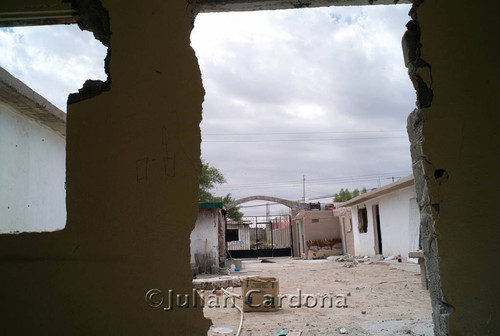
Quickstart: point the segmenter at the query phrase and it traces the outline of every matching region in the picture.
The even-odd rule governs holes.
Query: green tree
[[[358,188],[354,189],[351,193],[347,187],[346,189],[342,188],[340,189],[339,193],[334,194],[333,202],[344,202],[367,192],[367,191],[366,187],[362,187],[361,193]]]
[[[221,171],[214,167],[209,165],[210,164],[202,159],[202,168],[199,177],[199,189],[198,198],[199,202],[221,202],[225,204],[230,203],[234,201],[229,193],[225,196],[215,196],[209,191],[217,185],[227,183]],[[234,207],[236,208],[229,209],[227,213],[227,217],[233,220],[238,221],[242,218],[243,214],[239,211],[239,207]]]

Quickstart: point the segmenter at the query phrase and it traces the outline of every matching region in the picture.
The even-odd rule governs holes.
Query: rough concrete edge
[[[109,15],[108,11],[104,8],[100,0],[62,0],[62,2],[69,2],[72,8],[79,13],[79,20],[78,25],[81,30],[86,30],[92,32],[95,38],[108,48],[106,57],[104,61],[104,69],[107,76],[107,81],[95,80],[87,80],[78,93],[70,93],[67,103],[71,104],[98,96],[102,93],[111,89],[111,76],[109,67],[111,55],[111,50],[110,43],[111,33]]]
[[[440,336],[448,335],[448,319],[454,308],[446,302],[441,286],[440,271],[440,260],[438,252],[437,234],[435,230],[435,220],[439,215],[439,204],[433,204],[429,195],[428,185],[429,179],[437,179],[442,177],[441,170],[437,170],[430,177],[425,174],[425,164],[430,164],[422,153],[423,131],[425,116],[422,109],[430,107],[433,100],[431,66],[420,57],[420,27],[417,19],[417,8],[425,0],[414,0],[409,15],[412,19],[406,24],[408,31],[403,35],[402,45],[405,62],[411,80],[415,88],[417,97],[417,108],[409,116],[407,120],[407,130],[411,144],[410,148],[415,186],[421,216],[420,225],[425,262],[429,284],[429,291],[433,312],[434,334]],[[429,72],[430,83],[426,83],[419,73],[423,69]]]
[[[8,105],[11,106],[24,115],[41,123],[63,137],[66,137],[66,114],[51,103],[38,93],[34,91],[21,81],[12,75],[4,69],[0,67],[0,86],[3,86],[24,105],[24,108],[19,108],[19,106],[13,106],[11,102],[0,97],[0,101],[2,101]]]
[[[197,12],[205,13],[216,12],[245,11],[270,10],[281,9],[292,9],[309,8],[333,6],[345,6],[380,5],[403,4],[411,4],[410,0],[307,0],[303,1],[299,0],[228,0],[224,1],[216,0],[189,0],[190,3],[196,8]]]

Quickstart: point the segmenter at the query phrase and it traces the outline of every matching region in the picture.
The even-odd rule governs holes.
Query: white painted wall
[[[218,230],[219,216],[221,209],[215,208],[213,209],[199,209],[198,217],[196,222],[195,227],[191,233],[190,238],[191,242],[190,246],[191,254],[191,264],[192,270],[195,266],[199,266],[199,272],[201,273],[205,271],[205,257],[206,261],[207,272],[210,272],[210,267],[213,265],[219,265],[218,235]]]
[[[373,214],[374,210],[373,206],[379,204],[380,223],[382,239],[383,256],[387,256],[401,254],[404,260],[407,258],[408,252],[415,251],[418,247],[419,231],[420,220],[418,208],[416,202],[414,185],[393,192],[367,201],[363,205],[367,207],[368,228],[366,233],[360,233],[358,227],[358,206],[352,206],[352,215],[355,249],[355,255],[365,255],[374,256],[376,251],[375,246],[375,223]]]
[[[66,143],[64,138],[45,126],[30,118],[18,113],[8,105],[0,103],[0,233],[53,231],[63,229],[66,224],[66,208],[65,173]]]

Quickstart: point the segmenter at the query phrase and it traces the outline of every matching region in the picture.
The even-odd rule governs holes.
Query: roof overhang
[[[48,127],[61,136],[65,138],[66,134],[66,114],[60,110],[40,95],[2,68],[0,68],[0,102],[4,103],[20,113]]]
[[[402,178],[395,182],[376,189],[356,197],[348,201],[339,204],[339,207],[350,207],[360,203],[362,203],[374,198],[385,195],[392,192],[408,187],[414,184],[414,179],[413,175],[409,175]]]

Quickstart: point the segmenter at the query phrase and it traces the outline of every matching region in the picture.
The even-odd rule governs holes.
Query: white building
[[[190,236],[191,266],[192,271],[196,274],[201,273],[217,273],[219,267],[224,266],[225,256],[225,233],[226,225],[225,215],[226,211],[223,204],[218,202],[201,202],[199,205],[199,211],[195,226]]]
[[[402,258],[407,258],[408,252],[419,250],[420,222],[420,216],[416,196],[413,176],[409,175],[395,182],[368,192],[341,204],[342,207],[351,207],[355,255],[365,255],[372,256],[380,254],[387,256],[401,254]]]
[[[64,228],[66,223],[65,185],[66,131],[66,114],[58,109],[23,83],[0,67],[0,233],[33,232],[53,231]]]

